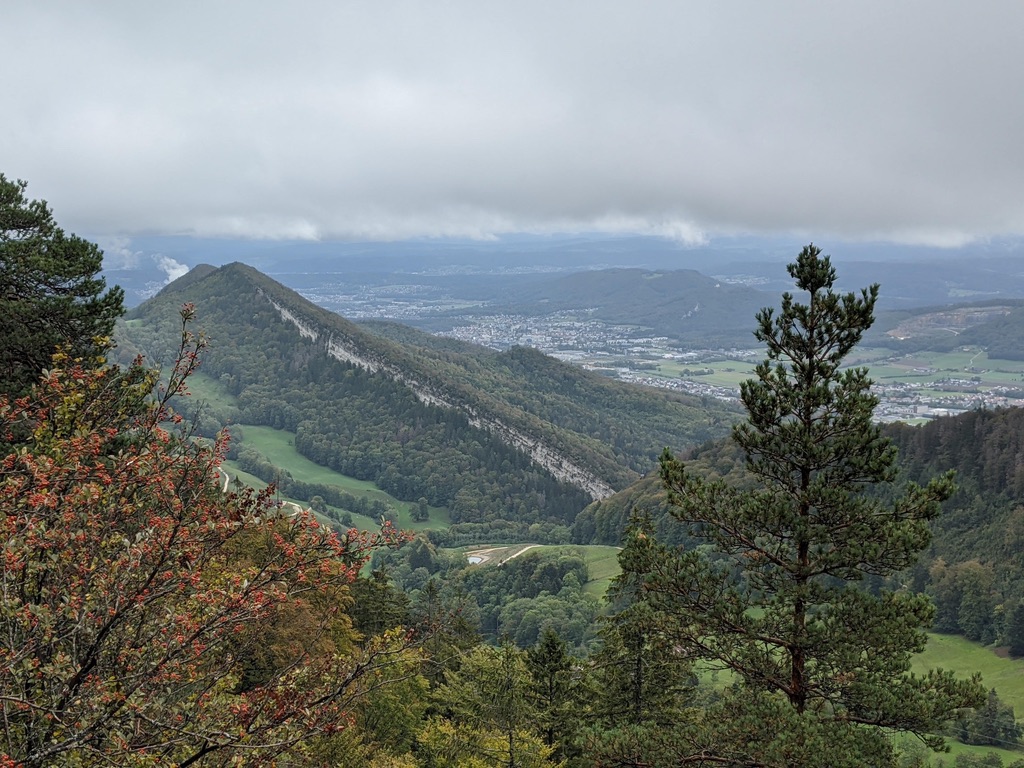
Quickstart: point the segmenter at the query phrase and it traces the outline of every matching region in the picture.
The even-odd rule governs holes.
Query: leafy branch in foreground
[[[110,762],[145,765],[222,765],[244,757],[246,764],[268,764],[285,754],[301,762],[307,745],[336,734],[352,722],[348,709],[383,666],[398,662],[409,641],[397,636],[359,644],[346,612],[349,585],[372,548],[396,542],[395,531],[337,536],[305,514],[285,515],[267,493],[221,494],[217,475],[225,440],[206,447],[175,431],[167,400],[183,391],[202,345],[186,328],[192,309],[183,308],[181,346],[166,387],[153,399],[157,375],[137,362],[126,370],[59,354],[30,399],[0,399],[0,432],[31,436],[0,460],[0,591],[0,754],[24,766]]]

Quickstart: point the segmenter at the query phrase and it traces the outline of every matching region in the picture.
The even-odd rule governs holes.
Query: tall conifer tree
[[[896,500],[886,501],[871,488],[896,479],[896,452],[872,421],[876,400],[866,368],[840,368],[873,321],[877,284],[858,294],[833,292],[836,273],[828,258],[810,244],[788,268],[799,289],[810,296],[806,305],[784,293],[779,314],[768,308],[758,314],[755,335],[767,348],[767,358],[740,390],[749,418],[734,429],[733,438],[746,453],[751,490],[740,490],[721,481],[694,477],[666,451],[660,469],[677,519],[712,545],[716,555],[668,548],[648,536],[633,536],[622,557],[625,570],[638,575],[649,598],[671,615],[675,642],[691,659],[734,673],[739,685],[679,742],[679,763],[761,766],[884,766],[894,761],[890,731],[912,732],[937,749],[943,741],[933,735],[957,708],[979,704],[984,694],[977,681],[955,681],[950,673],[909,674],[910,654],[923,649],[934,610],[927,597],[901,591],[872,596],[857,583],[869,575],[885,576],[909,567],[930,539],[929,524],[955,487],[949,474],[922,487],[910,484]]]
[[[24,181],[11,181],[0,173],[0,393],[23,394],[49,365],[57,346],[64,346],[72,358],[101,353],[106,347],[97,338],[111,335],[116,320],[123,312],[123,290],[117,286],[106,291],[105,280],[98,276],[102,266],[103,253],[95,244],[74,235],[67,235],[56,223],[46,202],[26,198]]]

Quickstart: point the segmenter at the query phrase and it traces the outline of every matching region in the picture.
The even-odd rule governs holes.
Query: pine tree
[[[993,687],[989,691],[984,705],[973,711],[965,711],[955,725],[956,737],[965,744],[993,746],[1011,748],[1019,744],[1022,730],[1015,718],[1013,707],[1003,703],[999,698],[996,691]]]
[[[605,619],[601,632],[601,646],[590,658],[586,685],[589,689],[587,727],[580,729],[576,739],[587,757],[598,765],[633,766],[676,765],[678,755],[685,753],[687,744],[679,742],[680,734],[690,730],[683,724],[691,722],[700,698],[691,658],[676,642],[672,627],[672,617],[657,609],[652,600],[640,590],[635,575],[626,570],[615,579],[608,594],[613,614]],[[650,535],[650,521],[643,518],[634,520],[627,533],[627,540]]]
[[[568,645],[554,628],[547,626],[535,646],[527,650],[527,666],[532,679],[531,699],[537,713],[538,724],[545,744],[550,747],[557,747],[556,754],[563,757],[578,720],[577,682],[573,677],[573,658],[569,652]]]
[[[896,452],[872,421],[876,400],[866,368],[840,368],[873,321],[877,284],[856,295],[834,293],[835,269],[812,244],[803,249],[788,271],[810,300],[803,305],[786,292],[778,315],[770,308],[758,313],[755,335],[767,348],[767,358],[740,390],[749,418],[734,429],[733,438],[747,456],[746,468],[755,488],[744,492],[722,481],[696,478],[666,451],[660,469],[676,518],[712,546],[683,552],[660,545],[652,536],[633,536],[622,558],[625,569],[637,574],[654,603],[673,617],[674,643],[691,658],[713,668],[731,670],[739,683],[718,711],[712,710],[689,739],[690,753],[744,765],[886,765],[894,760],[887,730],[912,732],[937,749],[943,740],[933,735],[957,708],[979,704],[984,694],[977,681],[955,681],[950,673],[909,674],[909,656],[923,649],[934,610],[925,595],[884,592],[874,597],[858,584],[866,577],[888,575],[908,567],[930,540],[929,524],[954,488],[951,475],[941,476],[922,488],[911,484],[890,503],[871,490],[896,478]]]
[[[447,670],[444,683],[435,690],[436,704],[445,717],[430,717],[419,735],[419,753],[425,765],[440,768],[468,766],[503,766],[507,768],[547,768],[554,764],[549,760],[554,750],[545,744],[536,730],[538,722],[531,695],[532,678],[527,667],[526,653],[507,643],[498,648],[480,645],[463,655],[459,671]]]
[[[26,182],[11,181],[0,173],[0,393],[23,395],[47,367],[58,346],[63,346],[72,358],[92,356],[103,350],[103,342],[96,339],[111,335],[116,320],[123,312],[123,292],[118,286],[106,291],[104,279],[97,276],[102,266],[102,252],[95,244],[74,235],[67,235],[55,222],[45,201],[31,201],[25,196]]]

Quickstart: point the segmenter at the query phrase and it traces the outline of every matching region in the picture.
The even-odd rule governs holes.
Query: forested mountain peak
[[[657,392],[613,381],[523,348],[500,354],[480,348],[434,344],[421,334],[390,328],[387,337],[321,308],[248,265],[235,263],[176,282],[131,313],[128,331],[132,342],[155,360],[164,359],[174,340],[174,319],[182,302],[195,304],[197,326],[212,339],[203,368],[240,400],[242,423],[262,424],[295,432],[295,447],[310,459],[363,479],[372,480],[402,499],[426,498],[432,505],[449,508],[456,523],[504,519],[569,523],[588,500],[607,496],[649,470],[664,445],[685,447],[725,433],[735,414],[727,406],[676,393]]]
[[[196,265],[185,274],[166,284],[157,295],[172,295],[186,290],[200,280],[217,271],[217,267],[205,263]]]

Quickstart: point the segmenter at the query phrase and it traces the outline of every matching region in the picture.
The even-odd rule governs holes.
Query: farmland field
[[[916,416],[912,404],[957,411],[976,407],[980,404],[996,407],[1024,402],[1024,361],[991,359],[982,347],[966,346],[947,352],[923,351],[907,354],[880,347],[857,349],[850,359],[851,366],[867,367],[871,377],[879,388],[883,407],[887,401],[903,404],[902,420],[912,422]],[[644,373],[653,378],[685,381],[736,392],[742,382],[755,376],[755,361],[709,352],[697,358],[657,360],[656,369]]]
[[[228,475],[230,483],[236,482],[242,486],[261,491],[269,485],[259,478],[240,469],[235,461],[226,460],[221,463],[221,469]],[[365,516],[352,514],[352,526],[360,530],[377,530],[379,526],[376,522]],[[286,504],[294,505],[302,509],[308,509],[308,503],[291,497],[286,494],[282,494],[277,496],[277,500]],[[331,526],[336,525],[333,521],[321,514],[313,512],[314,517],[322,524]]]
[[[617,558],[620,548],[606,545],[520,545],[498,546],[476,545],[463,550],[468,557],[479,558],[479,565],[499,564],[528,551],[541,551],[554,552],[563,551],[567,554],[581,554],[588,565],[589,579],[584,586],[584,591],[599,598],[604,596],[612,579],[620,572]]]
[[[710,356],[699,361],[667,361],[659,363],[656,375],[674,378],[687,378],[714,386],[739,388],[740,383],[754,376],[755,364],[749,361],[734,360],[717,356]]]

